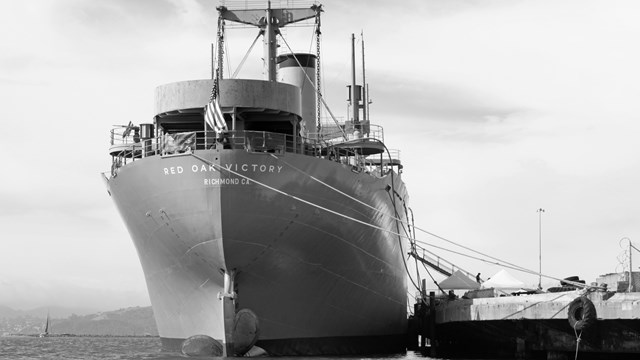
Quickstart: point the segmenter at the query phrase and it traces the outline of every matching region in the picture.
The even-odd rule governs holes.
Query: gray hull
[[[223,290],[223,272],[235,270],[236,310],[250,309],[257,315],[259,322],[259,345],[273,355],[312,354],[337,354],[403,350],[407,315],[407,291],[403,255],[409,250],[405,239],[313,206],[300,199],[390,231],[404,233],[402,226],[384,214],[395,214],[406,220],[406,191],[400,178],[394,174],[381,177],[353,171],[350,166],[314,157],[289,153],[277,155],[230,150],[196,150],[195,155],[245,176],[255,182],[219,169],[191,155],[169,157],[151,156],[122,167],[116,177],[109,180],[108,187],[136,246],[144,272],[160,335],[166,348],[173,348],[192,335],[203,334],[224,341],[225,330],[222,303],[218,296]],[[377,212],[313,180],[311,176],[381,211]],[[259,185],[257,181],[286,193],[286,195]]]

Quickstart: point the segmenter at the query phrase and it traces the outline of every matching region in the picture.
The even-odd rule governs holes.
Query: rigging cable
[[[399,233],[381,227],[352,217],[327,208],[283,191],[256,180],[225,167],[214,163],[191,152],[190,155],[201,161],[214,167],[220,171],[225,171],[232,174],[250,181],[261,186],[285,196],[319,209],[364,225],[399,237],[400,238],[407,238]],[[404,261],[404,256],[401,257]],[[400,247],[400,248],[402,252],[402,247]],[[361,249],[359,250],[363,251],[365,250]]]
[[[512,269],[530,273],[535,273],[532,271],[519,266],[496,258],[478,251],[457,243],[435,234],[413,225],[414,232],[413,236],[406,237],[415,246],[415,231],[416,229],[422,232],[459,247],[472,252],[486,257],[497,261],[496,263],[492,263],[498,265],[501,261],[511,266]],[[224,20],[221,18],[219,18],[218,27],[218,45],[220,50],[218,52],[219,68],[222,68],[222,61],[223,57],[221,53],[225,52],[221,50],[227,47],[227,45],[224,41]],[[345,139],[347,138],[346,134],[342,128],[339,125],[336,118],[332,113],[321,94],[319,88],[314,86],[318,97],[325,106],[329,112],[334,121],[342,132]],[[328,185],[317,179],[312,177],[315,180],[352,199],[366,206],[371,208],[371,206],[360,201]],[[399,238],[403,237],[399,232],[399,227],[396,222],[400,222],[406,224],[411,228],[411,225],[403,221],[396,216],[391,216],[391,217],[395,219],[398,230],[396,234]],[[319,54],[320,45],[319,38],[320,33],[319,28],[319,19],[317,19],[317,27],[318,51]],[[293,54],[292,50],[285,38],[280,34],[279,34],[282,39],[291,53]],[[387,147],[380,140],[374,139],[381,143],[385,148],[390,159],[392,158]],[[231,72],[229,63],[228,54],[228,47],[226,53],[227,59],[227,63],[229,73]],[[483,261],[488,262],[488,261],[474,257],[464,254],[458,253],[458,254]],[[375,227],[383,231],[386,231],[392,233],[391,231],[383,229],[371,224],[367,224],[367,225]],[[421,243],[428,245],[448,251],[450,250],[439,247],[423,242]],[[297,63],[300,68],[302,67],[295,54],[293,56]],[[305,75],[308,81],[312,84],[311,80],[305,72]],[[373,210],[380,212],[386,216],[390,216],[377,209]],[[397,216],[397,210],[395,210],[395,201],[393,202],[394,210]],[[329,209],[324,210],[337,214],[339,214]],[[392,174],[391,179],[392,185],[394,186],[393,182],[394,180]],[[222,73],[218,73],[219,78],[222,78]],[[350,219],[360,222],[362,221],[352,218]],[[319,66],[319,55],[317,60]],[[257,39],[257,37],[254,41],[254,45]],[[318,127],[319,123],[320,119],[318,119]],[[237,175],[242,176],[242,175],[236,173]],[[320,69],[318,65],[317,70]],[[305,200],[300,199],[301,202]],[[538,273],[541,277],[543,275]],[[297,169],[297,170],[302,172],[301,170]],[[556,278],[548,277],[554,279]],[[394,191],[395,193],[395,186]],[[404,262],[404,256],[403,259]],[[406,268],[406,262],[405,265]]]
[[[226,58],[227,66],[228,75],[231,75],[231,69],[229,55],[228,43],[226,42],[224,43],[225,49],[225,54]]]
[[[357,202],[384,215],[395,219],[408,225],[410,225],[409,223],[395,217],[395,216],[388,214],[383,211],[361,201],[325,183],[311,175],[310,175],[281,159],[272,154],[270,154],[292,168],[298,171],[314,180],[347,197],[352,200]],[[441,240],[464,249],[499,262],[505,263],[515,268],[520,268],[524,270],[531,271],[527,269],[503,260],[496,258],[484,253],[455,242],[416,226],[413,226],[414,229]],[[384,147],[388,154],[389,158],[391,158],[389,151],[384,143],[376,139],[374,140],[378,142]]]
[[[393,205],[395,216],[388,216],[395,220],[396,226],[396,235],[399,236],[399,240],[400,242],[402,237],[408,239],[412,245],[412,247],[415,246],[414,239],[412,239],[410,231],[408,232],[404,225],[409,223],[401,220],[397,210],[395,199],[391,192],[387,191]],[[273,154],[269,155],[281,161],[295,170],[300,172],[305,175],[333,190],[371,209],[384,215],[388,215],[381,210],[367,204],[360,200],[353,197],[330,185],[325,183],[324,182],[279,158]],[[419,290],[419,286],[415,282],[410,274],[405,260],[403,255],[402,259],[408,276],[415,287]],[[391,187],[394,193],[398,194],[395,189],[394,178],[394,174],[392,171],[391,178]],[[398,223],[402,223],[402,228],[406,235],[401,237]],[[384,144],[382,144],[385,148],[389,157],[392,158],[389,151]],[[403,253],[401,241],[399,244]],[[406,202],[405,204],[405,213],[406,211]],[[418,274],[418,283],[419,281],[419,272]]]
[[[410,224],[401,220],[397,215],[397,210],[395,211],[397,216],[390,215],[381,210],[353,197],[307,173],[273,154],[270,154],[271,156],[297,171],[317,182],[350,199],[381,214],[392,218],[406,225],[410,226]],[[391,160],[390,152],[384,143],[378,140],[377,141],[384,147],[390,160]],[[464,246],[456,244],[441,237],[427,232],[433,236],[437,237],[464,248]],[[393,173],[391,176],[391,182],[395,193],[395,187],[393,177]],[[415,243],[415,233],[413,239],[411,237],[407,237],[411,242]],[[490,256],[484,254],[467,248],[469,250],[491,258]],[[422,229],[414,225],[414,231],[417,229],[426,232]],[[519,266],[504,262],[515,267]],[[502,262],[500,259],[493,258],[495,260]],[[394,204],[394,210],[395,208],[395,202]],[[433,245],[431,246],[438,247]]]
[[[411,227],[411,224],[401,219],[397,216],[391,215],[362,201],[351,196],[309,174],[272,154],[270,155],[293,169],[301,173],[315,181],[348,198],[385,216],[390,217],[410,227]],[[511,265],[513,267],[519,268],[519,266],[500,259],[498,259],[454,242],[415,226],[414,223],[413,228],[414,230],[413,239],[415,239],[415,230],[417,229],[427,234],[452,244],[463,248],[467,250],[492,259],[501,262]],[[385,148],[390,161],[391,161],[391,156],[389,151],[385,144],[376,139],[374,140],[378,142]],[[393,174],[391,177],[392,186],[394,186],[393,181]],[[528,269],[522,268],[528,271]],[[410,241],[411,237],[409,237]]]
[[[202,161],[215,167],[219,170],[225,171],[255,183],[261,186],[283,195],[291,198],[295,200],[344,218],[381,231],[404,238],[408,238],[401,234],[361,220],[352,217],[327,208],[283,191],[253,179],[247,176],[227,168],[211,162],[195,154],[191,153],[190,155]],[[583,288],[596,288],[601,289],[601,287],[588,285],[542,274],[521,267],[504,265],[509,263],[492,262],[475,256],[444,248],[440,246],[416,239],[415,242],[445,251],[494,265],[506,267],[514,270],[532,274],[559,281],[564,281],[575,286]]]
[[[342,133],[345,140],[347,139],[347,135],[342,127],[340,127],[339,123],[336,118],[333,114],[325,101],[323,97],[320,93],[317,87],[314,85],[306,72],[303,72],[305,75],[308,81],[313,85],[314,89],[319,96],[319,98]],[[297,57],[293,52],[293,51],[289,45],[284,37],[280,34],[279,34],[281,38],[291,53],[292,53],[293,57],[300,68],[303,68]]]
[[[321,99],[322,95],[321,80],[321,40],[321,32],[320,28],[321,22],[319,13],[317,13],[316,18],[316,32],[315,30],[316,38],[316,84],[317,88],[316,101],[316,130],[320,139],[321,127]]]
[[[431,273],[426,265],[427,264],[422,263],[423,266],[427,272],[433,282],[443,294],[447,294],[446,293],[435,280]]]
[[[415,226],[413,210],[409,207],[408,207],[411,217],[411,224],[409,227],[410,230],[413,225],[414,229],[410,231],[412,239],[412,251],[416,251],[416,244],[415,240],[416,236],[415,231]],[[420,275],[418,267],[418,262],[417,257],[413,256],[414,258],[415,265],[418,278],[419,283],[420,281]],[[405,209],[406,207],[406,201],[405,203]]]
[[[256,43],[260,36],[264,35],[264,30],[260,30],[258,34],[254,40],[238,66],[235,71],[231,77],[232,78],[236,78],[237,75],[243,66],[249,55]]]
[[[398,244],[400,248],[401,256],[405,269],[407,275],[412,283],[416,289],[420,290],[420,288],[413,279],[411,275],[406,261],[404,257],[404,251],[402,247],[402,236],[400,235],[399,222],[396,216],[395,226],[396,224],[396,231],[398,235]],[[388,195],[391,199],[395,214],[399,217],[396,206],[395,196],[388,191],[387,190]],[[391,178],[392,187],[395,194],[395,189],[393,183],[393,172]],[[403,230],[407,236],[407,232],[403,225]],[[404,237],[410,239],[410,237],[406,236]]]

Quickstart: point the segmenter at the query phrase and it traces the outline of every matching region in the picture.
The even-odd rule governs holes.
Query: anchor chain
[[[220,70],[223,69],[224,39],[224,28],[225,24],[223,18],[219,16],[218,20],[217,39],[218,46],[217,53],[217,67],[215,71],[214,83],[211,92],[209,101],[212,102],[216,98],[219,91],[219,81],[223,76],[223,72]]]

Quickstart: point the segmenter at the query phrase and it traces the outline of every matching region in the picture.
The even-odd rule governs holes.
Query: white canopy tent
[[[457,270],[450,276],[439,283],[440,288],[445,289],[457,290],[461,290],[466,289],[466,290],[473,289],[478,289],[480,286],[476,281],[469,278],[469,277],[459,270]]]
[[[499,271],[488,280],[482,283],[482,288],[492,288],[504,290],[517,290],[525,287],[524,283],[514,277],[505,270],[503,268]]]

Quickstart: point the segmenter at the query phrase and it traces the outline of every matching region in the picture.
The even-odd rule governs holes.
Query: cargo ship
[[[111,170],[103,174],[106,186],[135,245],[145,277],[163,349],[173,351],[183,348],[187,339],[199,336],[213,339],[223,356],[242,355],[257,347],[270,355],[325,355],[404,352],[407,323],[407,286],[405,257],[410,237],[408,194],[401,177],[402,165],[397,151],[386,148],[382,126],[370,124],[363,62],[362,85],[356,84],[355,47],[352,34],[352,77],[346,80],[350,96],[347,120],[338,121],[326,105],[320,86],[320,18],[324,8],[318,4],[298,8],[274,7],[268,1],[262,9],[218,6],[217,48],[211,79],[181,81],[156,87],[154,122],[123,125],[111,130]],[[223,76],[226,27],[234,24],[255,29],[264,46],[264,79],[243,79]],[[312,27],[317,45],[316,53],[293,52],[281,29],[292,24]],[[323,122],[327,112],[333,122]]]

